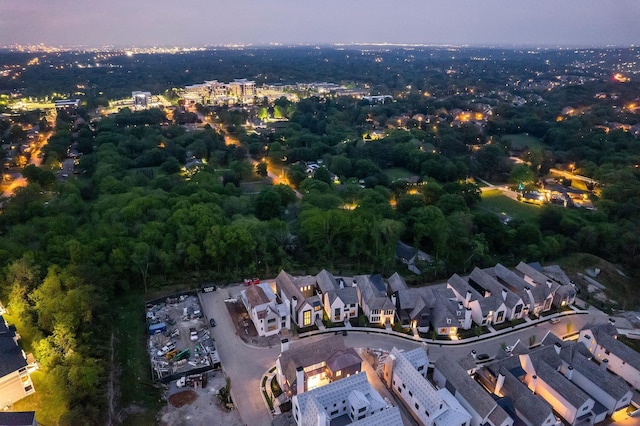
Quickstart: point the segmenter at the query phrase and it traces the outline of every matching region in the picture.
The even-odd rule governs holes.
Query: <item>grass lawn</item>
[[[499,189],[494,190],[484,191],[482,194],[482,202],[475,208],[477,209],[495,213],[498,214],[504,213],[510,217],[528,221],[536,220],[541,208],[535,205],[522,203],[514,200],[502,194],[502,193]]]
[[[535,147],[547,147],[542,140],[528,134],[522,133],[524,134],[515,134],[505,135],[501,138],[505,141],[510,142],[513,147],[523,149],[526,147],[530,148]]]
[[[415,174],[404,168],[399,167],[395,167],[393,168],[385,169],[384,172],[392,181],[395,181],[401,179],[408,178],[415,175]]]

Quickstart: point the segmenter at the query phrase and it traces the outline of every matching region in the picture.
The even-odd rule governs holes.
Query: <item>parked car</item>
[[[556,317],[557,318],[552,318],[550,321],[551,324],[555,324],[559,322],[560,320],[560,319]]]
[[[485,353],[482,353],[477,355],[477,360],[480,361],[484,361],[489,359],[489,355]]]
[[[173,342],[169,342],[159,350],[158,349],[157,356],[162,356],[169,352],[176,349],[176,344]]]
[[[260,284],[260,279],[258,278],[248,278],[244,279],[244,285],[247,286],[255,285]]]
[[[507,354],[510,354],[512,352],[513,348],[513,346],[506,346],[504,349]]]
[[[211,318],[209,319],[209,323],[211,327],[215,327],[216,326],[216,322],[215,319]]]
[[[190,327],[190,340],[192,341],[196,341],[198,338],[198,334],[196,329],[192,327],[191,329]]]

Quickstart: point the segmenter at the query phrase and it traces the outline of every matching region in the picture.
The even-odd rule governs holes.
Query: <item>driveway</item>
[[[231,380],[231,390],[232,396],[243,422],[248,425],[267,426],[271,424],[271,414],[263,399],[260,387],[262,378],[267,371],[275,365],[275,361],[280,352],[280,347],[266,348],[257,348],[246,345],[236,334],[235,329],[224,302],[230,295],[237,296],[244,287],[238,285],[231,287],[227,287],[211,293],[200,293],[202,308],[207,318],[215,318],[217,326],[211,329],[212,335],[215,339],[223,370]]]

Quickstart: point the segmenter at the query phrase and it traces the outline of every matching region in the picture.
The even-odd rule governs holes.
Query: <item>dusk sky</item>
[[[273,0],[269,1],[249,0],[217,1],[213,0],[55,0],[0,0],[0,45],[41,43],[52,46],[193,46],[228,44],[309,43],[381,43],[564,46],[640,45],[640,0],[475,0],[437,1],[419,0],[387,1],[379,0]]]

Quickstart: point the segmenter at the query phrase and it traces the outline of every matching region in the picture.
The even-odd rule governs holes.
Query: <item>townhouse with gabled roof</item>
[[[552,280],[559,284],[559,286],[554,294],[553,305],[559,307],[574,304],[577,293],[576,287],[573,282],[558,265],[548,265],[550,266],[541,267],[543,273]]]
[[[433,380],[439,388],[445,388],[454,395],[471,416],[471,426],[510,426],[514,424],[514,420],[509,415],[482,387],[482,386],[471,377],[459,362],[452,360],[447,357],[441,357],[434,363]]]
[[[276,278],[276,290],[282,301],[287,307],[292,320],[300,327],[307,327],[312,325],[317,321],[321,321],[323,316],[323,307],[321,299],[316,290],[316,277],[310,276],[294,277],[282,270]]]
[[[550,406],[538,395],[532,392],[524,382],[526,372],[521,368],[519,357],[507,357],[488,364],[477,371],[478,379],[487,390],[495,395],[498,403],[512,418],[521,420],[524,424],[532,426],[549,426],[562,425],[561,421],[554,414]]]
[[[554,298],[555,292],[559,289],[560,285],[539,271],[524,262],[520,262],[515,269],[515,274],[522,280],[508,279],[506,277],[512,278],[512,274],[507,274],[508,269],[500,265],[505,275],[505,283],[514,287],[514,291],[523,291],[529,296],[530,304],[530,313],[537,316],[541,313],[551,309]],[[499,267],[496,264],[496,271]]]
[[[436,389],[427,379],[428,357],[424,349],[420,348],[405,352],[394,347],[390,353],[384,361],[383,372],[383,381],[402,402],[420,424],[429,425],[468,426],[471,419],[471,416],[452,394],[446,389]]]
[[[349,320],[358,317],[358,302],[357,289],[353,286],[349,285],[342,279],[337,279],[329,272],[323,269],[316,276],[317,285],[321,293],[324,310],[328,318],[333,322],[340,322]]]
[[[442,288],[437,289],[428,287],[416,288],[409,288],[402,277],[395,273],[388,280],[389,288],[388,290],[391,294],[391,300],[395,305],[398,319],[403,327],[409,327],[415,329],[419,332],[428,332],[431,327],[439,335],[456,335],[459,329],[470,329],[472,325],[471,310],[465,307],[459,302],[455,301],[455,295],[450,289]]]
[[[290,347],[288,339],[283,339],[281,343],[281,352],[276,362],[276,377],[283,391],[290,396],[314,389],[359,373],[362,369],[362,359],[354,349],[346,346],[342,337],[338,335],[333,335],[327,338],[310,343],[302,341],[297,342]]]
[[[485,272],[505,287],[509,291],[521,298],[523,304],[522,315],[524,316],[530,313],[537,315],[546,310],[550,309],[553,298],[551,294],[546,293],[542,287],[534,287],[529,283],[512,271],[500,264],[497,264],[493,267],[484,269]]]
[[[359,426],[379,426],[398,425],[403,424],[399,409],[386,401],[369,383],[366,372],[361,372],[350,377],[307,392],[297,394],[292,399],[292,409],[294,420],[298,426],[311,426],[335,424],[349,424]]]
[[[461,303],[463,307],[471,309],[471,315],[474,322],[480,325],[495,324],[504,322],[506,318],[507,308],[505,304],[505,299],[501,295],[492,295],[490,291],[485,290],[481,294],[478,289],[482,288],[478,286],[472,286],[472,284],[455,273],[447,282],[447,288],[451,289],[455,295],[456,300]]]
[[[360,275],[353,277],[357,287],[358,301],[361,309],[371,324],[387,324],[394,325],[396,313],[394,305],[389,298],[387,294],[387,287],[381,275],[378,274],[374,275]]]
[[[562,364],[559,371],[575,384],[597,401],[594,407],[595,423],[603,421],[607,415],[611,415],[615,412],[628,406],[633,395],[631,389],[622,378],[606,370],[606,364],[597,365],[592,359],[592,355],[583,343],[571,341],[563,341],[549,332],[542,342],[545,345],[553,345],[561,360]]]
[[[527,373],[524,380],[531,391],[539,395],[570,425],[583,424],[593,424],[596,416],[594,409],[596,403],[593,398],[569,380],[560,370],[562,364],[554,347],[548,345],[528,354],[520,355],[520,361],[523,368]]]
[[[617,329],[611,324],[601,324],[590,327],[583,328],[579,333],[578,342],[583,343],[592,355],[595,360],[601,364],[605,368],[621,377],[635,389],[640,389],[640,354],[617,339],[618,333]]]
[[[288,308],[284,303],[279,303],[276,296],[267,283],[260,284],[251,286],[241,292],[241,299],[251,318],[257,331],[260,336],[269,336],[277,334],[283,329],[290,329],[290,317]]]
[[[511,291],[500,282],[485,271],[475,267],[468,279],[469,284],[475,288],[479,292],[484,292],[485,296],[499,296],[498,300],[501,298],[506,309],[503,320],[500,319],[501,311],[496,311],[495,323],[500,323],[504,321],[518,319],[522,318],[524,305],[523,299],[517,294]]]

